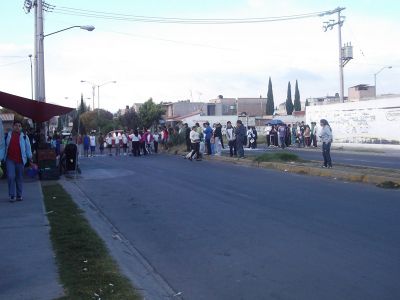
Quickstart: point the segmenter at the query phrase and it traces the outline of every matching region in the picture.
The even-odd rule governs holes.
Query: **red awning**
[[[66,107],[37,101],[14,95],[6,93],[0,91],[0,106],[14,111],[20,114],[25,117],[29,118],[37,122],[44,122],[50,120],[52,117],[66,114],[74,110],[74,108]]]

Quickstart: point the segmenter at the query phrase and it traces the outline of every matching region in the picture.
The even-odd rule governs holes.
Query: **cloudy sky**
[[[81,80],[91,81],[97,84],[115,80],[117,84],[109,84],[101,88],[100,106],[113,112],[135,102],[144,102],[151,96],[156,102],[189,99],[206,101],[221,94],[227,97],[256,97],[267,94],[268,76],[272,78],[275,101],[278,105],[285,100],[288,81],[298,80],[302,99],[335,94],[339,89],[337,28],[327,32],[322,31],[322,24],[334,16],[319,17],[292,21],[249,24],[218,25],[158,24],[100,19],[56,13],[58,9],[64,7],[135,15],[188,18],[238,18],[271,17],[332,10],[339,6],[347,8],[343,13],[346,17],[343,28],[343,43],[350,42],[354,45],[354,59],[345,68],[345,95],[348,87],[361,83],[373,84],[374,73],[389,65],[394,67],[381,72],[378,77],[378,93],[400,93],[400,21],[397,14],[400,10],[400,0],[350,0],[346,1],[294,0],[154,0],[138,1],[122,0],[108,1],[48,0],[57,9],[45,14],[45,34],[70,26],[91,24],[97,28],[92,32],[74,29],[45,38],[46,99],[50,102],[74,107],[82,92],[87,99],[92,96],[90,84],[81,84]],[[0,25],[0,90],[27,97],[31,96],[29,54],[33,53],[33,34],[34,16],[23,11],[23,0],[2,1]]]

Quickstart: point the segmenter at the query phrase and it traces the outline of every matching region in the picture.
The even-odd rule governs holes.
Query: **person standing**
[[[101,132],[98,138],[99,147],[100,151],[100,154],[103,155],[104,149],[104,138],[102,134]]]
[[[328,168],[332,168],[332,162],[330,154],[331,144],[333,139],[332,130],[327,120],[321,118],[320,123],[321,129],[320,133],[320,137],[323,144],[322,147],[324,162],[323,166],[321,167]]]
[[[154,153],[156,153],[157,155],[158,151],[158,146],[160,138],[160,136],[156,128],[153,135],[153,137],[154,141],[153,139]]]
[[[244,126],[241,120],[237,120],[236,126],[237,124],[237,126],[235,130],[236,142],[237,153],[239,157],[240,158],[244,158],[244,149],[243,147],[246,135],[246,131]]]
[[[140,156],[140,144],[141,136],[136,128],[133,132],[132,136],[131,134],[132,146],[132,150],[133,156]]]
[[[215,127],[214,136],[214,143],[215,155],[220,156],[222,151],[222,127],[220,123],[217,123]]]
[[[317,146],[317,129],[316,122],[312,122],[311,129],[311,134],[312,146],[316,148]]]
[[[90,156],[89,155],[90,139],[88,135],[85,133],[83,140],[84,152],[84,156],[86,157]]]
[[[234,129],[230,121],[227,122],[226,136],[228,141],[228,145],[230,150],[230,157],[237,156],[236,143],[236,138]]]
[[[90,149],[91,155],[93,158],[95,154],[96,144],[96,138],[93,132],[92,132],[89,138],[90,140]]]
[[[108,147],[109,152],[109,156],[112,156],[112,137],[111,133],[109,133],[106,139],[107,149]]]
[[[283,149],[285,148],[286,132],[286,125],[283,125],[283,124],[279,126],[278,131],[278,132],[280,143],[281,148]]]
[[[198,132],[197,131],[197,127],[195,126],[193,126],[191,131],[190,134],[190,139],[192,143],[191,147],[193,150],[190,155],[189,160],[193,160],[194,155],[196,155],[196,160],[199,161],[200,159],[199,149],[200,143],[200,137]]]
[[[127,154],[128,144],[128,137],[126,132],[124,131],[121,138],[122,140],[122,144],[124,156],[128,155]]]
[[[184,125],[183,131],[184,130],[186,144],[187,152],[189,152],[193,149],[191,149],[191,143],[192,145],[190,137],[191,130],[186,122]]]
[[[265,128],[265,132],[264,130],[266,137],[267,147],[270,147],[271,143],[270,134],[272,128],[270,124],[271,123],[267,123],[267,126]]]
[[[4,139],[1,137],[2,141],[4,140],[4,145],[1,141],[0,152],[0,159],[5,162],[7,171],[9,198],[9,202],[19,201],[23,201],[23,176],[24,166],[28,161],[32,165],[32,156],[31,145],[28,137],[21,131],[22,125],[21,121],[15,119],[12,131],[7,133]]]
[[[209,123],[207,122],[203,124],[204,128],[203,134],[204,133],[206,147],[207,151],[206,155],[212,155],[211,144],[211,139],[213,132],[212,128],[211,128]]]
[[[304,133],[305,145],[307,148],[311,146],[311,130],[309,126],[310,125],[305,125]]]

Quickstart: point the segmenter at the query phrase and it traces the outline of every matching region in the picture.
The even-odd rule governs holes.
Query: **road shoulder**
[[[80,188],[74,181],[63,178],[59,182],[63,187],[71,196],[74,201],[85,213],[87,219],[92,227],[103,240],[110,251],[111,256],[115,259],[122,273],[138,288],[145,299],[170,299],[172,296],[175,299],[180,299],[170,285],[164,280],[141,254],[119,231],[112,223],[97,207],[90,199]]]

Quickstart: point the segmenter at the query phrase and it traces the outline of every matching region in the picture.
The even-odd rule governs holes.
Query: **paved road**
[[[106,215],[170,284],[177,291],[182,291],[185,299],[250,299],[363,299],[400,299],[400,191],[384,190],[368,185],[342,183],[337,181],[213,162],[192,162],[171,156],[137,157],[98,157],[82,160],[83,178],[78,184]]]
[[[334,165],[336,163],[354,165],[374,167],[385,168],[400,169],[400,152],[394,152],[389,154],[381,153],[372,153],[352,152],[332,149],[331,154]],[[320,149],[315,149],[311,148],[309,149],[289,147],[285,149],[285,151],[292,152],[296,154],[301,158],[306,160],[310,160],[323,161],[322,154]],[[267,151],[270,152],[281,152],[283,149],[270,147],[266,149],[261,146],[257,150],[252,150],[245,149],[247,155],[256,155]]]

